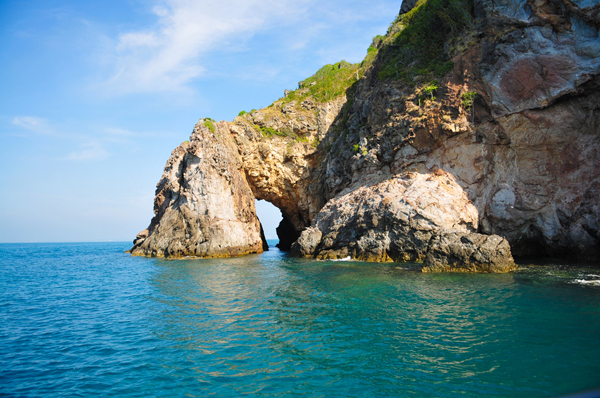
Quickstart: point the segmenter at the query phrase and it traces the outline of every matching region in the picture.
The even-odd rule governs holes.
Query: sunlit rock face
[[[346,140],[334,140],[332,150],[323,163],[323,193],[338,201],[349,190],[375,186],[380,182],[407,172],[429,174],[436,169],[452,174],[478,213],[478,233],[506,237],[515,255],[548,255],[600,259],[600,115],[600,48],[598,2],[575,10],[538,1],[534,10],[525,2],[506,0],[501,2],[476,1],[476,11],[480,16],[477,28],[464,39],[472,41],[453,58],[454,70],[440,81],[435,101],[423,100],[418,90],[399,81],[382,81],[376,78],[377,67],[359,83],[349,115]],[[308,245],[315,243],[320,215],[312,223],[312,239],[300,240]],[[463,105],[466,92],[477,92],[471,107]],[[331,250],[343,251],[348,246],[347,242]],[[298,253],[321,253],[308,250],[299,248]],[[348,222],[349,231],[354,229],[354,222]],[[391,246],[382,239],[380,247]]]
[[[426,270],[506,272],[514,265],[511,255],[545,255],[600,259],[600,24],[597,1],[558,2],[553,0],[475,0],[473,25],[448,47],[454,68],[436,81],[438,88],[426,95],[424,89],[432,77],[418,75],[410,82],[378,78],[386,56],[402,50],[378,38],[379,56],[357,69],[355,82],[339,97],[318,102],[305,85],[268,107],[218,124],[215,134],[198,125],[189,143],[174,150],[157,191],[156,216],[147,232],[137,237],[134,253],[152,255],[171,253],[210,253],[209,247],[222,254],[254,252],[261,235],[243,231],[255,231],[254,198],[268,200],[281,210],[286,220],[285,236],[300,236],[291,248],[296,255],[323,258],[351,257],[371,261],[421,261],[433,253]],[[482,260],[461,268],[455,250],[458,246],[466,257]],[[199,194],[210,187],[221,203]],[[215,223],[221,229],[214,239],[208,226]],[[213,215],[220,209],[228,209],[224,217]],[[494,246],[503,255],[494,258]],[[225,232],[229,223],[235,232]],[[466,94],[474,95],[468,104]]]
[[[466,233],[477,231],[478,212],[452,175],[438,169],[436,173],[407,173],[399,174],[390,179],[372,186],[364,186],[336,197],[328,202],[315,219],[311,228],[305,230],[293,248],[294,254],[325,259],[333,259],[350,257],[366,261],[423,261],[427,252],[428,243],[438,229],[451,229]]]
[[[331,126],[338,116],[347,98],[343,97],[327,103],[316,104],[312,101],[293,101],[279,104],[235,118],[228,126],[241,158],[248,182],[256,198],[268,201],[280,209],[284,217],[298,233],[308,226],[326,201],[322,194],[319,173],[319,166],[323,159],[323,152],[319,150],[319,144],[328,134]]]
[[[154,210],[155,215],[146,233],[138,235],[132,250],[133,255],[169,257],[225,257],[263,252],[263,240],[261,236],[261,227],[254,208],[254,197],[245,178],[241,161],[225,123],[214,124],[210,121],[200,120],[194,129],[189,141],[182,144],[174,150],[165,167],[163,175],[157,186]]]

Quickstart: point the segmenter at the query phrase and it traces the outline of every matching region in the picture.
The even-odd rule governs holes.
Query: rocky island
[[[157,186],[152,223],[135,238],[132,255],[175,257],[224,257],[262,252],[267,247],[254,206],[255,199],[267,200],[280,209],[284,218],[277,231],[281,248],[299,256],[325,259],[350,258],[368,261],[423,261],[423,271],[507,272],[516,268],[512,256],[541,255],[600,260],[600,2],[594,0],[407,0],[385,35],[375,37],[363,62],[328,64],[265,109],[243,112],[230,123],[204,118],[197,123],[189,139],[173,151]]]

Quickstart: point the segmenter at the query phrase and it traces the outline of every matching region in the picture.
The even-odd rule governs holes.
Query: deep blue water
[[[274,249],[264,254],[231,259],[173,261],[132,257],[124,252],[130,243],[82,244],[0,244],[0,396],[44,397],[48,396],[89,397],[182,397],[295,396],[318,397],[535,397],[556,396],[600,387],[600,270],[586,267],[567,268],[559,266],[532,267],[507,275],[420,274],[407,265],[297,260]]]

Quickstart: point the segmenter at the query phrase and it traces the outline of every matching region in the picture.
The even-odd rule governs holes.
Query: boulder
[[[359,260],[370,261],[420,261],[424,259],[429,241],[440,229],[454,229],[466,233],[477,230],[477,212],[462,189],[451,175],[439,169],[432,173],[406,173],[372,186],[362,187],[330,200],[318,214],[311,228],[306,229],[292,248],[292,254],[327,259],[344,258],[348,256]]]
[[[144,229],[143,231],[139,232],[133,242],[134,246],[135,246],[144,242],[143,241],[147,238],[149,233],[148,229]]]
[[[471,272],[504,273],[517,269],[510,251],[510,247],[506,239],[497,235],[485,235],[477,233],[466,233],[458,231],[442,231],[433,237],[429,243],[425,260],[423,266],[423,272]]]

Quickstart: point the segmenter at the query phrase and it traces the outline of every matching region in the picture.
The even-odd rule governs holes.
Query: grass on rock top
[[[382,79],[402,79],[408,82],[418,75],[431,75],[440,77],[452,70],[453,65],[445,48],[449,40],[462,34],[464,30],[473,24],[473,0],[419,0],[414,8],[406,14],[400,15],[390,28],[390,40],[386,41],[384,61],[378,76]]]
[[[462,34],[465,30],[473,25],[473,0],[419,0],[412,10],[399,16],[391,25],[386,35],[375,36],[364,60],[357,65],[343,61],[332,65],[328,64],[324,66],[312,76],[299,83],[299,89],[291,92],[284,98],[280,99],[281,103],[296,101],[300,102],[311,96],[318,102],[328,102],[345,94],[347,89],[360,79],[379,54],[382,58],[382,65],[379,72],[379,79],[401,79],[411,83],[416,75],[441,77],[454,68],[446,49],[448,41]]]
[[[335,64],[327,64],[320,69],[312,76],[299,83],[300,89],[292,91],[286,97],[281,100],[284,102],[301,101],[311,96],[318,102],[327,102],[335,99],[344,94],[346,90],[362,76],[361,64],[352,64],[343,60]]]
[[[214,135],[215,131],[214,120],[210,118],[204,118],[204,121],[203,123]]]
[[[315,74],[299,83],[299,89],[290,92],[261,111],[265,118],[275,117],[290,102],[299,112],[302,101],[310,98],[319,103],[329,102],[344,95],[348,96],[348,103],[344,106],[342,126],[346,126],[349,110],[352,104],[355,85],[374,62],[379,58],[379,78],[383,80],[390,79],[400,79],[409,84],[414,85],[416,76],[424,76],[421,82],[430,81],[420,89],[420,100],[428,99],[435,101],[434,93],[439,87],[438,79],[454,68],[447,51],[452,40],[461,36],[465,31],[473,26],[473,0],[419,0],[412,10],[399,16],[391,24],[386,35],[375,36],[363,61],[355,65],[343,60],[334,64],[328,64],[319,69]],[[278,131],[271,127],[260,127],[255,124],[254,128],[261,133],[263,137],[288,137],[298,139],[292,131]],[[472,98],[468,98],[465,103],[467,108],[472,102]],[[241,111],[238,116],[247,117],[247,111]],[[212,130],[210,121],[204,123]],[[255,109],[249,112],[252,119]]]

